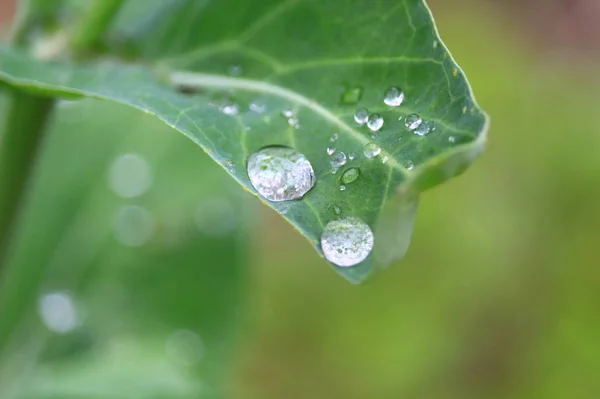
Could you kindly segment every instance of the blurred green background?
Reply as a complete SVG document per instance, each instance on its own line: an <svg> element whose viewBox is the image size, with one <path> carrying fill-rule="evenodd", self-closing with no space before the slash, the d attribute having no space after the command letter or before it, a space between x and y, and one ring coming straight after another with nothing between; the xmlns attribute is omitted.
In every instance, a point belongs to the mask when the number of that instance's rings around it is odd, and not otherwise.
<svg viewBox="0 0 600 399"><path fill-rule="evenodd" d="M5 275L3 294L23 298L1 317L15 328L0 360L0 398L156 398L221 397L246 399L315 398L600 398L600 101L599 48L600 8L595 1L500 2L496 1L430 1L442 37L470 80L479 103L493 118L487 152L462 176L423 194L408 257L362 286L352 286L338 276L284 220L237 187L197 148L150 117L113 105L93 101L63 102L47 142L9 273ZM137 178L151 176L140 194L122 197L110 172L122 154L139 154ZM3 1L3 19L9 19L9 2ZM244 214L252 214L253 224L244 224Z"/></svg>

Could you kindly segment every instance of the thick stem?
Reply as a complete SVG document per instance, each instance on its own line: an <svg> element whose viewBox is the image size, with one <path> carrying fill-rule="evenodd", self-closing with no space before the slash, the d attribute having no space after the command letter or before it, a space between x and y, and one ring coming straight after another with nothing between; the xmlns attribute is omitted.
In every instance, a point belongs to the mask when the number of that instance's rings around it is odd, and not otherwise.
<svg viewBox="0 0 600 399"><path fill-rule="evenodd" d="M39 97L11 89L4 117L4 125L0 131L0 266L6 260L11 234L15 225L31 173L34 168L37 151L40 146L44 131L52 111L54 100L47 97Z"/></svg>
<svg viewBox="0 0 600 399"><path fill-rule="evenodd" d="M77 55L85 54L96 46L104 33L114 19L114 17L124 2L123 0L94 0L72 34L72 39L70 45L71 50Z"/></svg>

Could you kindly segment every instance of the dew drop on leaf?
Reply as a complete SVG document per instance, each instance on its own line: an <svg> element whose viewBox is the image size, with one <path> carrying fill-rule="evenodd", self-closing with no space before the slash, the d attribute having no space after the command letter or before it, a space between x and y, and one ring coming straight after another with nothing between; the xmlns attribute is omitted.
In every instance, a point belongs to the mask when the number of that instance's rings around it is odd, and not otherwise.
<svg viewBox="0 0 600 399"><path fill-rule="evenodd" d="M455 143L456 139L455 136L449 136L448 138L448 142L451 143Z"/></svg>
<svg viewBox="0 0 600 399"><path fill-rule="evenodd" d="M338 140L339 139L339 135L340 134L336 133L331 136L330 140L332 143Z"/></svg>
<svg viewBox="0 0 600 399"><path fill-rule="evenodd" d="M221 107L221 111L223 114L233 116L238 114L239 112L239 105L235 103L227 103Z"/></svg>
<svg viewBox="0 0 600 399"><path fill-rule="evenodd" d="M331 155L335 153L336 149L333 147L329 147L326 149L326 153L331 156Z"/></svg>
<svg viewBox="0 0 600 399"><path fill-rule="evenodd" d="M341 95L341 103L347 105L353 105L357 103L361 100L363 92L363 87L359 86L350 86L352 87L347 87Z"/></svg>
<svg viewBox="0 0 600 399"><path fill-rule="evenodd" d="M423 136L427 135L431 130L431 125L429 122L425 121L424 120L414 131L414 133L418 135Z"/></svg>
<svg viewBox="0 0 600 399"><path fill-rule="evenodd" d="M373 143L369 143L365 145L364 150L364 154L367 158L371 159L377 156L381 153L381 149L377 144Z"/></svg>
<svg viewBox="0 0 600 399"><path fill-rule="evenodd" d="M407 161L406 164L406 168L407 170L411 170L414 169L414 163L411 161Z"/></svg>
<svg viewBox="0 0 600 399"><path fill-rule="evenodd" d="M266 110L266 105L262 103L258 102L251 102L249 106L249 110L252 112L260 114L265 112Z"/></svg>
<svg viewBox="0 0 600 399"><path fill-rule="evenodd" d="M410 130L414 130L416 129L420 126L423 121L421 117L416 114L412 114L407 116L405 122L405 126Z"/></svg>
<svg viewBox="0 0 600 399"><path fill-rule="evenodd" d="M350 168L345 171L344 172L341 177L341 182L344 184L348 184L352 183L357 180L360 175L360 169L358 168Z"/></svg>
<svg viewBox="0 0 600 399"><path fill-rule="evenodd" d="M405 98L405 94L400 88L396 87L391 87L385 92L384 99L384 103L389 106L396 107L400 106L403 102Z"/></svg>
<svg viewBox="0 0 600 399"><path fill-rule="evenodd" d="M378 114L374 113L374 114L369 115L367 123L368 128L372 131L377 131L381 129L384 123L384 120L382 116Z"/></svg>
<svg viewBox="0 0 600 399"><path fill-rule="evenodd" d="M332 153L330 162L332 166L338 168L346 164L347 160L346 154L343 152L339 151Z"/></svg>
<svg viewBox="0 0 600 399"><path fill-rule="evenodd" d="M286 117L287 118L292 118L294 115L294 113L292 109L287 108L282 111L282 115Z"/></svg>
<svg viewBox="0 0 600 399"><path fill-rule="evenodd" d="M321 237L321 245L325 258L332 263L341 267L349 267L357 265L366 259L372 251L374 242L374 237L371 229L367 224L357 217L347 217L342 219L332 221L327 224Z"/></svg>
<svg viewBox="0 0 600 399"><path fill-rule="evenodd" d="M340 191L344 191L346 190L346 186L344 185L340 185L339 188Z"/></svg>
<svg viewBox="0 0 600 399"><path fill-rule="evenodd" d="M250 181L259 194L268 200L274 202L298 199L303 197L315 184L315 174L312 166L305 156L296 150L288 147L278 146L270 146L262 149L250 155L247 166L247 170Z"/></svg>
<svg viewBox="0 0 600 399"><path fill-rule="evenodd" d="M355 112L354 117L355 122L359 124L360 125L364 125L368 120L369 116L369 112L366 108L363 108L359 109Z"/></svg>
<svg viewBox="0 0 600 399"><path fill-rule="evenodd" d="M340 215L342 211L340 207L336 205L334 205L333 208L334 212L336 215Z"/></svg>

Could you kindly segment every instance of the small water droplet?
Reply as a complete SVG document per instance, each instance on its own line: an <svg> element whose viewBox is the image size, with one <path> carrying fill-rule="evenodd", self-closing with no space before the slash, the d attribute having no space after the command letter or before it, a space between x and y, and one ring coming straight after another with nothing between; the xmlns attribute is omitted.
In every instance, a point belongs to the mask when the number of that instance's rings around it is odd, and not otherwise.
<svg viewBox="0 0 600 399"><path fill-rule="evenodd" d="M335 154L336 149L333 147L329 147L326 149L326 153L331 156L334 152Z"/></svg>
<svg viewBox="0 0 600 399"><path fill-rule="evenodd" d="M229 75L236 76L238 76L242 74L243 72L242 67L239 65L231 65L228 70Z"/></svg>
<svg viewBox="0 0 600 399"><path fill-rule="evenodd" d="M294 113L292 109L288 108L282 111L282 115L286 117L287 118L292 118L294 115Z"/></svg>
<svg viewBox="0 0 600 399"><path fill-rule="evenodd" d="M330 140L332 143L338 140L339 139L339 135L340 134L336 133L331 136Z"/></svg>
<svg viewBox="0 0 600 399"><path fill-rule="evenodd" d="M389 106L396 107L400 106L403 102L405 98L405 94L400 88L396 87L391 87L385 92L384 99L384 103Z"/></svg>
<svg viewBox="0 0 600 399"><path fill-rule="evenodd" d="M165 349L167 357L174 363L189 367L196 365L201 360L205 353L205 346L199 335L192 331L188 330L178 330L171 334L167 339Z"/></svg>
<svg viewBox="0 0 600 399"><path fill-rule="evenodd" d="M70 294L63 292L52 292L41 297L38 304L38 312L45 326L51 331L62 334L71 331L76 328L78 323L77 316L77 311L75 303Z"/></svg>
<svg viewBox="0 0 600 399"><path fill-rule="evenodd" d="M221 107L221 111L223 114L233 116L238 114L239 112L239 105L235 103L227 103Z"/></svg>
<svg viewBox="0 0 600 399"><path fill-rule="evenodd" d="M378 114L374 113L374 114L369 115L367 123L368 128L372 131L377 131L381 129L384 123L384 120L382 116Z"/></svg>
<svg viewBox="0 0 600 399"><path fill-rule="evenodd" d="M459 73L458 69L457 68L453 68L453 72L452 72L454 77L457 77Z"/></svg>
<svg viewBox="0 0 600 399"><path fill-rule="evenodd" d="M249 106L249 110L252 112L260 114L264 113L266 110L266 105L262 103L258 102L251 102Z"/></svg>
<svg viewBox="0 0 600 399"><path fill-rule="evenodd" d="M339 188L340 191L344 191L346 190L346 186L344 185L340 185Z"/></svg>
<svg viewBox="0 0 600 399"><path fill-rule="evenodd" d="M414 169L414 163L410 160L406 162L406 169L408 170L410 170Z"/></svg>
<svg viewBox="0 0 600 399"><path fill-rule="evenodd" d="M372 251L374 242L374 236L369 226L360 219L356 217L347 217L342 219L332 221L327 224L321 237L321 245L325 258L332 263L341 267L349 267L357 265L366 259Z"/></svg>
<svg viewBox="0 0 600 399"><path fill-rule="evenodd" d="M407 116L405 122L405 126L410 130L414 130L420 126L423 121L421 117L416 114L412 114Z"/></svg>
<svg viewBox="0 0 600 399"><path fill-rule="evenodd" d="M355 112L354 117L355 122L359 124L359 125L363 125L368 122L369 116L369 112L366 108L363 108L359 109Z"/></svg>
<svg viewBox="0 0 600 399"><path fill-rule="evenodd" d="M114 223L114 234L117 241L121 244L128 247L139 247L143 245L150 239L154 232L155 224L153 217L147 210L139 206L128 205L120 208L116 215Z"/></svg>
<svg viewBox="0 0 600 399"><path fill-rule="evenodd" d="M143 195L149 189L152 184L152 173L149 165L143 157L137 154L129 153L120 156L113 161L108 174L108 184L111 190L117 195L123 198L132 198Z"/></svg>
<svg viewBox="0 0 600 399"><path fill-rule="evenodd" d="M333 207L334 212L336 215L340 215L342 211L342 210L339 206L335 205Z"/></svg>
<svg viewBox="0 0 600 399"><path fill-rule="evenodd" d="M350 153L348 156L348 158L350 161L354 160L356 156L355 153Z"/></svg>
<svg viewBox="0 0 600 399"><path fill-rule="evenodd" d="M358 168L349 168L342 174L341 178L341 182L344 184L348 184L352 183L357 180L360 175L360 169Z"/></svg>
<svg viewBox="0 0 600 399"><path fill-rule="evenodd" d="M433 44L433 48L437 48L439 44L437 40L434 40Z"/></svg>
<svg viewBox="0 0 600 399"><path fill-rule="evenodd" d="M347 105L353 105L357 103L361 100L363 92L363 87L359 86L353 86L351 87L347 87L341 95L341 103Z"/></svg>
<svg viewBox="0 0 600 399"><path fill-rule="evenodd" d="M388 159L389 160L388 156L384 156L382 159L382 163L384 164L387 163Z"/></svg>
<svg viewBox="0 0 600 399"><path fill-rule="evenodd" d="M331 156L330 164L335 167L340 167L346 164L347 160L346 154L344 152L338 151L340 152L334 152Z"/></svg>
<svg viewBox="0 0 600 399"><path fill-rule="evenodd" d="M414 131L414 133L418 135L423 136L427 135L431 130L431 126L429 122L425 121L424 120Z"/></svg>
<svg viewBox="0 0 600 399"><path fill-rule="evenodd" d="M297 128L299 128L299 122L298 118L293 117L289 117L287 123L288 121L288 125Z"/></svg>
<svg viewBox="0 0 600 399"><path fill-rule="evenodd" d="M315 185L315 174L312 166L305 156L296 150L288 147L281 147L274 146L270 147L266 147L254 153L249 157L247 168L249 178L254 188L266 199L274 202L298 199L304 196Z"/></svg>
<svg viewBox="0 0 600 399"><path fill-rule="evenodd" d="M338 172L339 168L335 167L332 167L331 172L331 174L336 174Z"/></svg>
<svg viewBox="0 0 600 399"><path fill-rule="evenodd" d="M456 137L454 136L449 136L448 138L448 142L451 143L455 143L456 139Z"/></svg>
<svg viewBox="0 0 600 399"><path fill-rule="evenodd" d="M377 156L381 153L381 149L377 144L373 143L369 143L365 145L364 150L364 154L367 158L371 159Z"/></svg>

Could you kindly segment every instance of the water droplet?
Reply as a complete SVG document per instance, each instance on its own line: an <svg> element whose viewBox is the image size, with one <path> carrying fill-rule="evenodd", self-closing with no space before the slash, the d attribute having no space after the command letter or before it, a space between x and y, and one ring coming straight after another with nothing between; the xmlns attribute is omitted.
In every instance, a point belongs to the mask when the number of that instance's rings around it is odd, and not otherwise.
<svg viewBox="0 0 600 399"><path fill-rule="evenodd" d="M339 139L339 135L340 134L336 133L331 136L330 140L332 143L338 140Z"/></svg>
<svg viewBox="0 0 600 399"><path fill-rule="evenodd" d="M414 131L414 133L421 136L427 135L431 130L431 126L429 122L425 121L424 120Z"/></svg>
<svg viewBox="0 0 600 399"><path fill-rule="evenodd" d="M340 185L339 188L340 191L344 191L346 190L346 186L344 185Z"/></svg>
<svg viewBox="0 0 600 399"><path fill-rule="evenodd" d="M403 102L405 98L405 95L403 91L397 87L391 87L385 92L384 99L384 103L389 106L396 107L400 106Z"/></svg>
<svg viewBox="0 0 600 399"><path fill-rule="evenodd" d="M235 103L227 103L221 107L221 111L223 114L233 116L238 114L239 112L239 105Z"/></svg>
<svg viewBox="0 0 600 399"><path fill-rule="evenodd" d="M348 156L348 158L350 161L354 160L356 156L355 153L350 153Z"/></svg>
<svg viewBox="0 0 600 399"><path fill-rule="evenodd" d="M389 160L388 156L384 156L382 159L382 163L384 164L387 163L388 159Z"/></svg>
<svg viewBox="0 0 600 399"><path fill-rule="evenodd" d="M406 169L408 170L410 170L414 169L414 163L410 160L406 162Z"/></svg>
<svg viewBox="0 0 600 399"><path fill-rule="evenodd" d="M433 48L437 48L439 44L437 40L434 40L433 44Z"/></svg>
<svg viewBox="0 0 600 399"><path fill-rule="evenodd" d="M346 154L345 153L340 151L341 152L335 152L331 155L331 159L330 162L333 167L340 167L346 164L347 160Z"/></svg>
<svg viewBox="0 0 600 399"><path fill-rule="evenodd" d="M359 124L359 125L363 125L368 122L369 116L369 112L366 108L363 108L359 109L355 112L354 117L355 122Z"/></svg>
<svg viewBox="0 0 600 399"><path fill-rule="evenodd" d="M249 157L247 168L249 178L254 188L266 199L274 202L298 199L304 196L315 185L315 174L312 166L305 156L296 150L288 147L278 147L266 147L254 153Z"/></svg>
<svg viewBox="0 0 600 399"><path fill-rule="evenodd" d="M266 105L262 103L256 102L251 102L249 106L249 110L252 112L260 114L264 113L266 110Z"/></svg>
<svg viewBox="0 0 600 399"><path fill-rule="evenodd" d="M351 87L347 87L341 95L341 103L347 105L353 105L357 103L361 100L363 92L363 88L360 86L353 86Z"/></svg>
<svg viewBox="0 0 600 399"><path fill-rule="evenodd" d="M367 123L368 128L372 131L378 131L383 126L384 122L384 120L382 116L378 114L374 113L374 114L369 115Z"/></svg>
<svg viewBox="0 0 600 399"><path fill-rule="evenodd" d="M352 183L357 180L360 175L360 169L358 168L349 168L342 174L341 178L341 182L344 184L348 184Z"/></svg>
<svg viewBox="0 0 600 399"><path fill-rule="evenodd" d="M116 215L114 223L114 233L116 240L124 246L133 247L137 247L141 246L147 242L153 234L155 225L154 221L150 213L143 208L138 206L129 205L120 208Z"/></svg>
<svg viewBox="0 0 600 399"><path fill-rule="evenodd" d="M150 187L152 183L152 173L149 165L143 157L137 154L130 153L122 155L114 160L110 168L108 176L108 184L111 190L117 195L123 198L131 198L140 196L146 192Z"/></svg>
<svg viewBox="0 0 600 399"><path fill-rule="evenodd" d="M342 210L339 206L335 205L333 207L334 212L336 215L340 215L342 211Z"/></svg>
<svg viewBox="0 0 600 399"><path fill-rule="evenodd" d="M457 68L453 68L453 72L452 72L454 77L457 77L459 73L458 69Z"/></svg>
<svg viewBox="0 0 600 399"><path fill-rule="evenodd" d="M370 137L374 140L375 140L379 137L377 133L373 133L369 135L371 136Z"/></svg>
<svg viewBox="0 0 600 399"><path fill-rule="evenodd" d="M241 75L243 71L241 66L237 65L231 65L228 69L228 71L229 75L236 76L237 76Z"/></svg>
<svg viewBox="0 0 600 399"><path fill-rule="evenodd" d="M292 117L288 119L288 125L293 127L297 129L300 127L299 123L299 119L294 117Z"/></svg>
<svg viewBox="0 0 600 399"><path fill-rule="evenodd" d="M292 109L287 108L282 111L282 115L286 117L287 118L292 118L294 115L294 113Z"/></svg>
<svg viewBox="0 0 600 399"><path fill-rule="evenodd" d="M66 333L76 328L78 322L77 319L77 311L75 303L70 294L63 292L52 292L41 297L38 304L38 311L45 326L50 330L57 333Z"/></svg>
<svg viewBox="0 0 600 399"><path fill-rule="evenodd" d="M321 245L325 258L332 263L341 267L350 267L359 264L367 258L373 249L374 237L370 227L360 219L356 217L348 217L341 219L332 221L327 224L321 237Z"/></svg>
<svg viewBox="0 0 600 399"><path fill-rule="evenodd" d="M188 367L196 365L201 360L205 353L205 346L199 335L192 331L188 330L178 330L171 334L167 339L165 346L166 355L172 362Z"/></svg>
<svg viewBox="0 0 600 399"><path fill-rule="evenodd" d="M336 149L333 147L329 147L326 149L326 153L331 156L334 152L335 154Z"/></svg>
<svg viewBox="0 0 600 399"><path fill-rule="evenodd" d="M405 122L405 126L410 130L414 130L420 126L423 121L421 117L416 114L412 114L407 116Z"/></svg>
<svg viewBox="0 0 600 399"><path fill-rule="evenodd" d="M365 145L364 150L364 154L367 158L371 159L377 156L381 153L381 149L377 144L373 143L369 143Z"/></svg>
<svg viewBox="0 0 600 399"><path fill-rule="evenodd" d="M198 207L195 216L194 221L197 229L204 235L214 237L221 237L226 236L233 232L237 226L238 222L237 214L235 208L229 199L225 197L214 197L203 200Z"/></svg>
<svg viewBox="0 0 600 399"><path fill-rule="evenodd" d="M337 173L339 169L340 168L334 167L332 167L331 172L331 174L337 174Z"/></svg>
<svg viewBox="0 0 600 399"><path fill-rule="evenodd" d="M449 136L448 138L448 142L451 143L455 143L456 139L456 137L454 136Z"/></svg>

